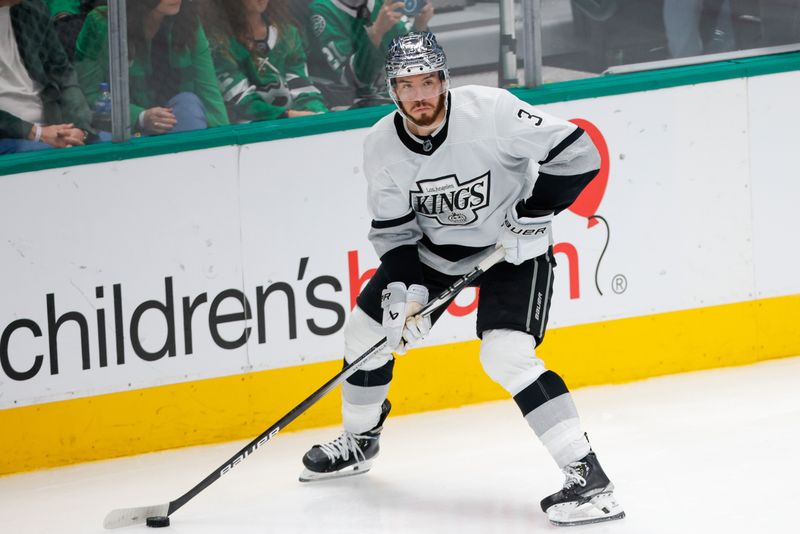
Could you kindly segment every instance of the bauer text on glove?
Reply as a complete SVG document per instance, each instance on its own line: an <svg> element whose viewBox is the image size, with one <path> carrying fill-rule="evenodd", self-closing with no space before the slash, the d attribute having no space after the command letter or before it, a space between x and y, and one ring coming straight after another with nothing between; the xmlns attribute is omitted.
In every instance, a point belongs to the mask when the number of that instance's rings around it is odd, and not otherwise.
<svg viewBox="0 0 800 534"><path fill-rule="evenodd" d="M516 206L511 206L505 217L498 241L498 247L502 247L505 251L505 261L517 265L546 253L553 242L551 230L553 213L546 213L536 217L520 216Z"/></svg>

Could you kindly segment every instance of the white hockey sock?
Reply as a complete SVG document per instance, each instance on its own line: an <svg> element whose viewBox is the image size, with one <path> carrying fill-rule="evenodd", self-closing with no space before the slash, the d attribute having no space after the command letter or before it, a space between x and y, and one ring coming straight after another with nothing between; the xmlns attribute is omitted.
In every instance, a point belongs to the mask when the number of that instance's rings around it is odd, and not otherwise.
<svg viewBox="0 0 800 534"><path fill-rule="evenodd" d="M579 419L577 417L561 421L539 436L542 442L548 450L556 463L562 469L567 465L583 458L591 451L590 446L581 428Z"/></svg>
<svg viewBox="0 0 800 534"><path fill-rule="evenodd" d="M380 418L381 412L381 408L384 398L375 404L357 405L351 404L343 399L342 407L343 425L346 431L357 434L362 434L374 428L377 424Z"/></svg>
<svg viewBox="0 0 800 534"><path fill-rule="evenodd" d="M393 355L388 352L381 352L374 355L353 375L342 384L342 410L343 424L346 431L354 433L367 432L376 426L381 414L381 407L388 394L393 364ZM359 357L384 336L382 325L371 318L357 306L351 316L345 329L345 360L349 363Z"/></svg>

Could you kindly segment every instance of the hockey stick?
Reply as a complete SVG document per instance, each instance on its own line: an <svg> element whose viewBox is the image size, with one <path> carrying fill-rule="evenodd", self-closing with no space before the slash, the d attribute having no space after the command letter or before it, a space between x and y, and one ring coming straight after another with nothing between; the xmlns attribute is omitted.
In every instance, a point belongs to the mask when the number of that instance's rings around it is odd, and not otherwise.
<svg viewBox="0 0 800 534"><path fill-rule="evenodd" d="M104 521L104 528L111 529L145 523L149 517L168 517L209 486L241 463L259 448L275 436L282 429L358 370L377 352L384 347L387 338L383 338L355 360L343 368L340 372L253 440L186 493L169 503L134 508L116 509L109 512ZM498 249L485 259L471 271L460 278L428 304L418 313L424 317L430 316L433 312L450 302L459 292L492 266L504 258L504 249Z"/></svg>

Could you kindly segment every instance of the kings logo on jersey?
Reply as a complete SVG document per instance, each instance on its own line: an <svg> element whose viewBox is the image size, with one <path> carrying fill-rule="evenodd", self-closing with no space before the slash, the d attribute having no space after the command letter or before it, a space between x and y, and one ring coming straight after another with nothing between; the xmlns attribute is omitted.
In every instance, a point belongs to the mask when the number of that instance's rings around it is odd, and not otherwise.
<svg viewBox="0 0 800 534"><path fill-rule="evenodd" d="M455 175L450 175L428 180L417 181L418 190L410 190L410 203L415 212L423 216L437 219L441 225L467 225L477 220L478 216L477 211L487 206L489 202L490 180L490 170L476 178L461 183Z"/></svg>

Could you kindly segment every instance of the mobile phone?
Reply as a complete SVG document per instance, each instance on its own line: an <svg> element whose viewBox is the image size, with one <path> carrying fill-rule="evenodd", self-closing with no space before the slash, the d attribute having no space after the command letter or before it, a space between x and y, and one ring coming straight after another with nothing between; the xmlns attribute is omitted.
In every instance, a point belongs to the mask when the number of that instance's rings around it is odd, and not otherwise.
<svg viewBox="0 0 800 534"><path fill-rule="evenodd" d="M404 5L402 9L401 7L401 12L408 17L413 17L417 16L422 9L426 3L426 0L404 0Z"/></svg>

